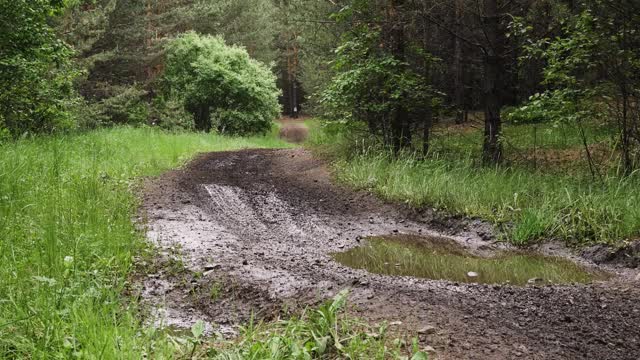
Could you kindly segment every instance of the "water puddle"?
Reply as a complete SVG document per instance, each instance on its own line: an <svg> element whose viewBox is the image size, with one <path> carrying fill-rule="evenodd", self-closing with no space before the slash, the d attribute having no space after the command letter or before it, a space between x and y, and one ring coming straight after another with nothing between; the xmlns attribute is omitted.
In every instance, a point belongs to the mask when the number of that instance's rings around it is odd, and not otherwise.
<svg viewBox="0 0 640 360"><path fill-rule="evenodd" d="M417 277L438 280L447 280L464 283L501 284L524 285L530 284L539 285L547 284L588 283L594 280L605 279L605 274L592 272L566 259L515 252L505 252L490 258L482 257L471 254L453 240L441 238L426 238L410 236L369 237L364 245L345 252L333 254L334 259L344 265L357 269L363 269L376 274Z"/></svg>

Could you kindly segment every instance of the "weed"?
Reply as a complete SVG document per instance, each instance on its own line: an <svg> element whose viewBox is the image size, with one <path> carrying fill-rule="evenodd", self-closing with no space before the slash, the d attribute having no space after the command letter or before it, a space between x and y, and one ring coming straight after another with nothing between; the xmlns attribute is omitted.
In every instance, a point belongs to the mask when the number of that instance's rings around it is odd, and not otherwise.
<svg viewBox="0 0 640 360"><path fill-rule="evenodd" d="M215 282L211 285L209 293L209 297L212 302L214 302L220 298L222 290L223 290L223 285L219 282Z"/></svg>
<svg viewBox="0 0 640 360"><path fill-rule="evenodd" d="M269 324L257 323L252 320L242 329L239 339L208 348L206 352L210 358L222 360L261 359L407 359L410 355L414 360L426 359L426 354L419 351L417 344L409 348L402 345L400 341L389 341L385 335L386 327L381 327L375 330L343 314L348 293L343 291L332 300L322 305L317 310L309 309L298 318L277 321Z"/></svg>

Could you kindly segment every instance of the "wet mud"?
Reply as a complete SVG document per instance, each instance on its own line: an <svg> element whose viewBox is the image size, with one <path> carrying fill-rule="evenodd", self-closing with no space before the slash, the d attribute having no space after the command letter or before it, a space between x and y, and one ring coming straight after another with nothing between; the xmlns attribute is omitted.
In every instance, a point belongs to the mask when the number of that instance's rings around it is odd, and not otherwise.
<svg viewBox="0 0 640 360"><path fill-rule="evenodd" d="M580 359L640 359L640 287L633 269L605 268L616 276L608 280L576 285L542 285L524 286L470 284L401 276L379 275L341 265L331 255L362 246L365 237L393 234L446 237L458 243L468 252L480 256L510 250L508 246L495 241L490 225L474 220L443 217L429 210L418 213L401 205L385 203L364 192L355 192L332 183L325 165L305 150L290 150L252 150L203 155L185 167L149 181L144 190L142 219L147 223L149 240L161 250L154 270L139 277L140 296L155 309L155 320L166 325L188 327L198 319L206 320L210 329L232 337L236 326L254 316L266 320L324 301L345 288L350 289L350 312L373 323L389 322L391 332L403 336L418 336L421 345L435 347L438 359ZM546 245L538 249L543 253L563 256L595 270L605 269L572 254L559 245Z"/></svg>
<svg viewBox="0 0 640 360"><path fill-rule="evenodd" d="M340 263L356 269L364 269L372 273L396 276L410 276L435 280L447 280L455 282L528 286L531 285L589 283L595 280L606 280L606 273L590 270L560 257L533 255L523 251L513 251L497 252L492 256L478 256L465 251L462 245L453 240L440 238L409 236L381 236L366 239L365 244L347 251L333 254L333 258Z"/></svg>

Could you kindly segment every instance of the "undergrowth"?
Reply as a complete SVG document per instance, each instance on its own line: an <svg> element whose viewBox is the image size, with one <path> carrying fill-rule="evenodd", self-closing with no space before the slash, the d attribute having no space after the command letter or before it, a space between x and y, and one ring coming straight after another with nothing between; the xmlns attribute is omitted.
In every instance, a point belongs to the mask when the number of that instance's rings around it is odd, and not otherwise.
<svg viewBox="0 0 640 360"><path fill-rule="evenodd" d="M232 138L201 134L170 134L148 129L118 128L83 134L20 140L0 145L0 358L105 358L172 358L176 348L161 333L144 328L140 323L135 302L124 302L121 295L132 264L132 257L142 249L145 241L132 222L138 204L133 190L141 177L154 175L183 163L198 152L253 148L287 147L274 137Z"/></svg>
<svg viewBox="0 0 640 360"><path fill-rule="evenodd" d="M241 329L241 334L237 339L227 342L218 342L212 345L202 347L201 353L209 358L221 360L266 359L274 360L307 359L395 359L427 360L427 355L419 349L416 338L410 345L399 340L388 341L386 324L374 329L345 315L344 310L347 296L347 292L341 292L332 300L315 309L309 309L299 317L267 323L256 323L252 321Z"/></svg>
<svg viewBox="0 0 640 360"><path fill-rule="evenodd" d="M464 148L473 148L473 144L460 141L475 135L464 134L436 140L441 149L445 149L448 141L459 151L456 157L436 154L424 159L411 153L396 157L357 136L347 136L353 129L341 130L335 124L324 128L316 125L309 144L324 153L330 153L334 163L335 176L340 181L356 188L369 190L387 199L405 202L416 208L431 207L449 214L480 218L493 222L502 230L501 235L507 240L520 245L547 239L561 239L569 243L578 245L598 242L619 245L640 236L640 179L638 174L625 178L605 174L595 180L586 174L563 171L559 169L547 170L515 165L483 168L473 156L459 148L464 142ZM507 127L506 134L516 132Z"/></svg>

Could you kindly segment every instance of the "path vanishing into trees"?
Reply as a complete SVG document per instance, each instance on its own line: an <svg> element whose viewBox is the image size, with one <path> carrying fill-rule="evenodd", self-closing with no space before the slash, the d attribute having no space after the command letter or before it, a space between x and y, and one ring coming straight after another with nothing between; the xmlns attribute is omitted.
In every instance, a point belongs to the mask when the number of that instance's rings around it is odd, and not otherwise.
<svg viewBox="0 0 640 360"><path fill-rule="evenodd" d="M419 213L400 205L385 203L366 193L353 191L334 184L324 163L302 149L288 150L253 150L204 154L183 168L149 181L144 192L144 215L148 220L149 238L162 249L154 272L139 276L140 292L146 302L157 308L159 317L168 325L188 326L197 319L206 320L212 328L233 337L235 326L249 319L252 313L260 319L272 319L286 311L294 312L329 298L343 289L350 289L350 312L373 323L388 322L392 333L419 337L422 346L432 346L438 359L563 358L640 359L640 286L629 269L619 269L611 279L586 285L544 286L523 287L456 283L413 278L376 275L342 266L332 259L331 254L360 246L362 237L397 233L447 236L471 250L495 251L503 246L486 237L487 225L474 220L445 218L430 212ZM562 254L563 250L551 250L549 246L545 251ZM176 268L175 263L184 264L185 269Z"/></svg>

